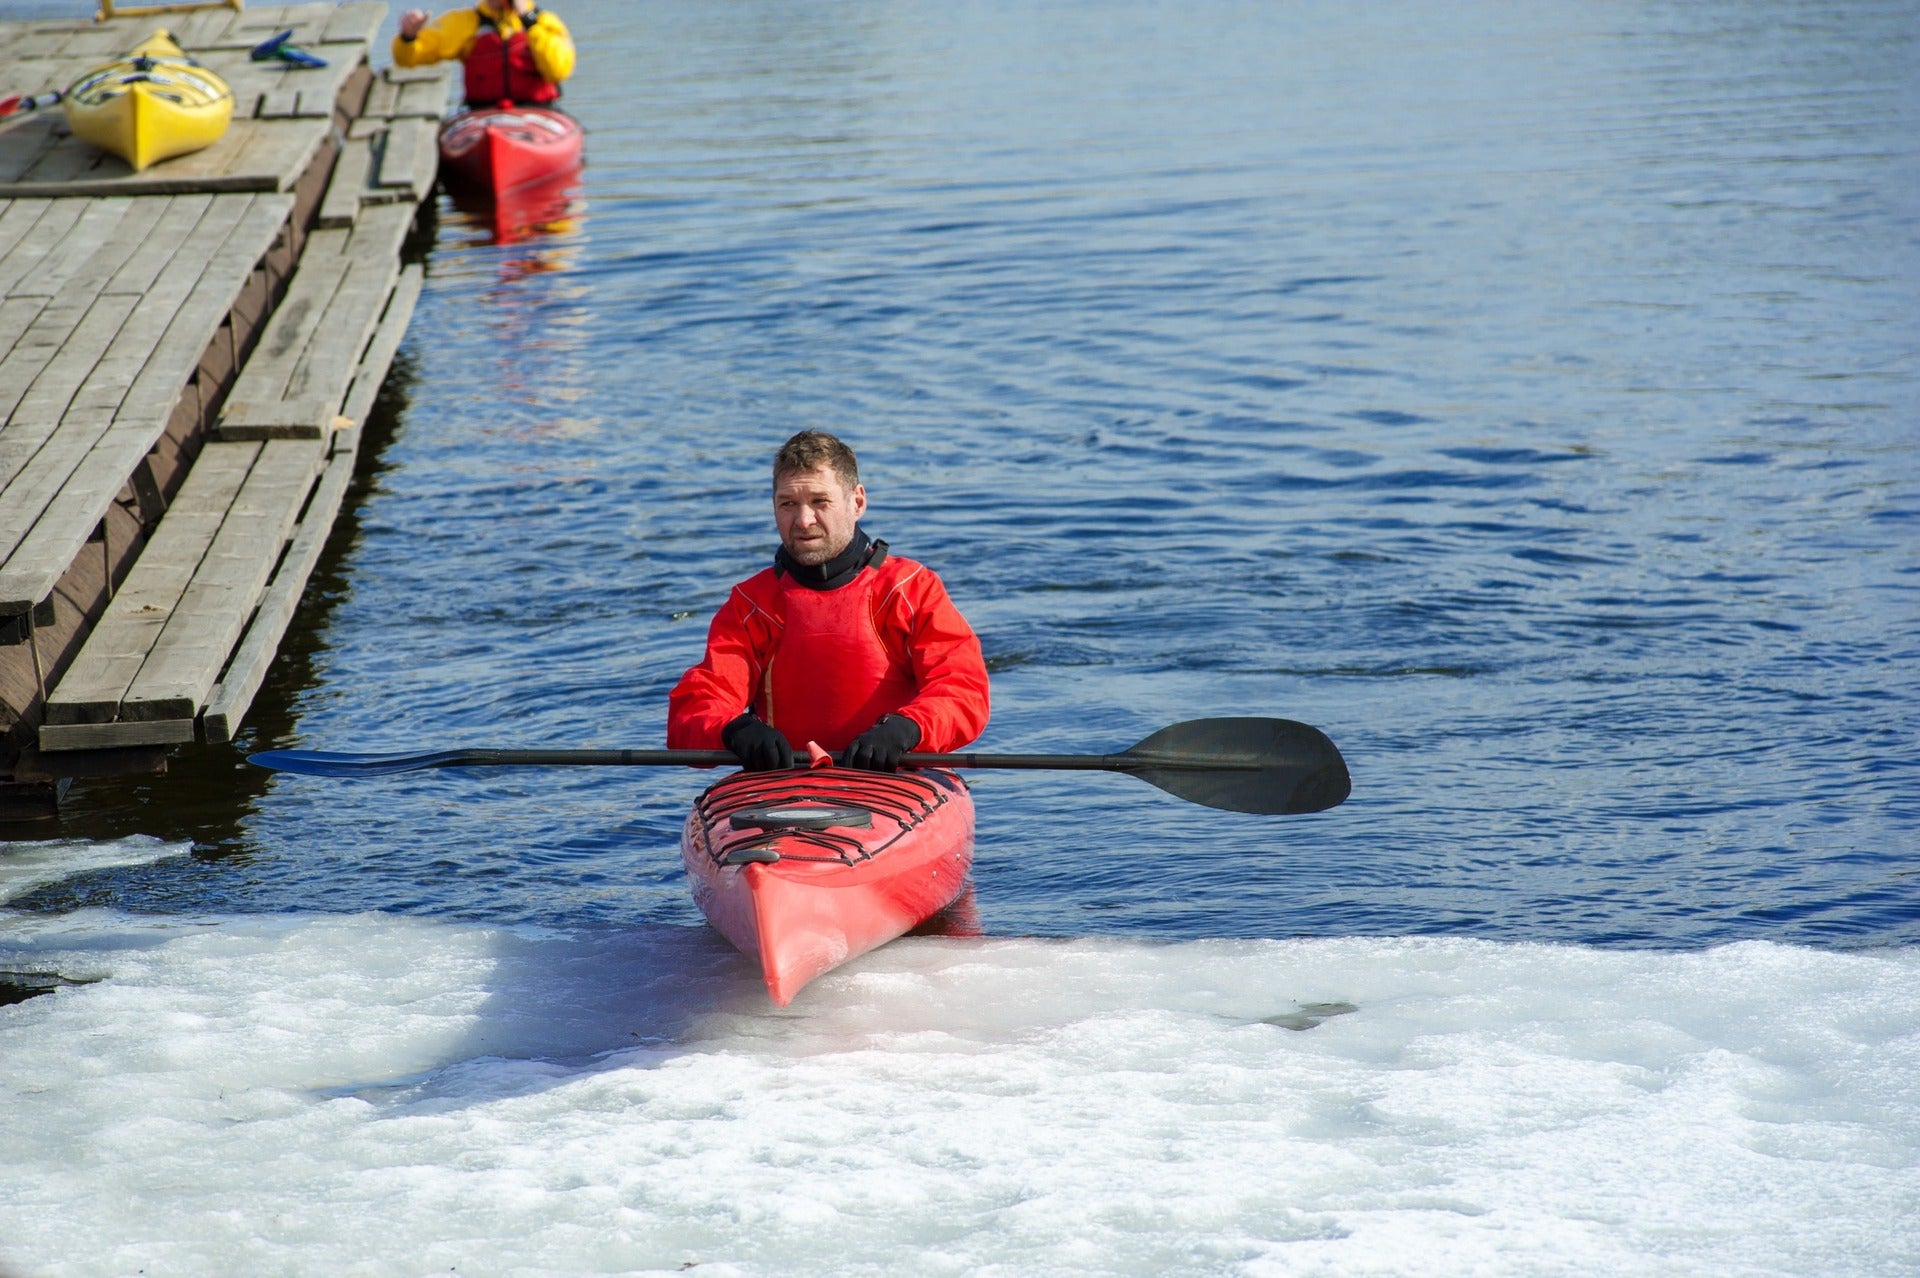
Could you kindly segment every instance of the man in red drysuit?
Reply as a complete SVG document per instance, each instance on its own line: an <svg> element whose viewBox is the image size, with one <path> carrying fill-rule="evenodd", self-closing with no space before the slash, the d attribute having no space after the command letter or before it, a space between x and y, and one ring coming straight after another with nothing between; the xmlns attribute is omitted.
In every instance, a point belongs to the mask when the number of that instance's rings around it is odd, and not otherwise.
<svg viewBox="0 0 1920 1278"><path fill-rule="evenodd" d="M946 752L962 748L979 736L989 716L988 677L979 642L932 569L896 556L857 526L868 505L852 450L829 433L808 430L795 435L779 450L774 463L774 508L780 543L773 565L736 586L711 623L704 658L681 678L669 698L668 748L730 750L748 771L800 766L809 741L836 755L841 766L894 771L907 751Z"/></svg>

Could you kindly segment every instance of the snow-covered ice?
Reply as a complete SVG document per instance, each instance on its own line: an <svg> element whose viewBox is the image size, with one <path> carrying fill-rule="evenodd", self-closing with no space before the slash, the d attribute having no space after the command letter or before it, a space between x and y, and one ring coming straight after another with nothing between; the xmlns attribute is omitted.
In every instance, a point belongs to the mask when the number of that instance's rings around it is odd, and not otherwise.
<svg viewBox="0 0 1920 1278"><path fill-rule="evenodd" d="M1836 953L1753 942L1696 952L1621 951L1431 939L1154 943L924 938L889 945L773 1009L743 959L695 928L542 932L392 915L163 917L83 912L0 915L0 968L67 977L55 992L0 1009L0 1270L10 1274L577 1273L1326 1274L1912 1274L1920 1260L1920 956L1908 949Z"/></svg>

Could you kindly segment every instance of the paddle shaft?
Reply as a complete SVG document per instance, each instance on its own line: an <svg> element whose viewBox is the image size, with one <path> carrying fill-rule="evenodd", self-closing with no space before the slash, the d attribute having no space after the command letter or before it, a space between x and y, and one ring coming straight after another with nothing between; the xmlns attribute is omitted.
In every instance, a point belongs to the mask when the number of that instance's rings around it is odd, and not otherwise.
<svg viewBox="0 0 1920 1278"><path fill-rule="evenodd" d="M1223 810L1260 814L1290 814L1324 810L1343 802L1350 790L1350 776L1337 748L1318 729L1286 719L1214 718L1169 725L1123 752L1095 755L998 754L967 752L907 754L902 762L909 767L1115 772L1131 776L1188 801ZM472 748L403 755L388 755L296 750L265 751L248 756L258 766L313 775L367 777L431 768L502 766L669 766L726 767L739 761L725 750L571 749L500 749Z"/></svg>
<svg viewBox="0 0 1920 1278"><path fill-rule="evenodd" d="M906 754L902 766L1022 770L1077 770L1130 772L1144 768L1192 770L1257 770L1263 766L1261 760L1197 759L1139 754L1077 755L955 753ZM575 749L478 749L449 751L431 766L453 767L482 766L692 766L696 767L735 766L740 761L730 752L722 750Z"/></svg>
<svg viewBox="0 0 1920 1278"><path fill-rule="evenodd" d="M1191 758L1129 753L1102 755L1043 755L958 752L904 755L902 766L1023 770L1078 770L1131 772L1147 769L1207 771L1256 771L1266 765L1258 759Z"/></svg>
<svg viewBox="0 0 1920 1278"><path fill-rule="evenodd" d="M0 98L0 118L57 104L63 96L59 90L44 94L36 95L10 94Z"/></svg>

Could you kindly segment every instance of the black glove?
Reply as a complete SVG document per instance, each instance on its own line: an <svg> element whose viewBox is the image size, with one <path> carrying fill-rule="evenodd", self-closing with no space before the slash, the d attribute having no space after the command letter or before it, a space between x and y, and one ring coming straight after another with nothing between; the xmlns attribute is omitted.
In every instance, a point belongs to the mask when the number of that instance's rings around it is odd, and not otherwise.
<svg viewBox="0 0 1920 1278"><path fill-rule="evenodd" d="M919 743L922 734L918 725L911 719L899 714L888 714L850 743L839 761L841 767L890 772L897 770L905 753Z"/></svg>
<svg viewBox="0 0 1920 1278"><path fill-rule="evenodd" d="M749 711L724 726L721 732L723 743L741 762L743 769L749 771L767 771L792 768L797 765L797 754L782 734Z"/></svg>

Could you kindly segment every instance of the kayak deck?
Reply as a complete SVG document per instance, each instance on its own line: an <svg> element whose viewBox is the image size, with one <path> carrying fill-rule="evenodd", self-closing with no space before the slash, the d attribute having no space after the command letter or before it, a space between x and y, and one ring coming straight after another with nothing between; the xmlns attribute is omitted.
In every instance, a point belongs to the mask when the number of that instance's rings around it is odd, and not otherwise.
<svg viewBox="0 0 1920 1278"><path fill-rule="evenodd" d="M771 999L782 1007L813 978L915 928L956 900L966 885L973 851L974 817L970 792L958 775L940 770L882 773L830 768L732 774L708 788L694 805L683 830L682 855L695 899L711 924L742 952L758 961Z"/></svg>
<svg viewBox="0 0 1920 1278"><path fill-rule="evenodd" d="M442 124L438 145L444 172L452 181L498 195L574 172L581 167L585 134L576 120L559 110L529 106L478 107L454 114Z"/></svg>

